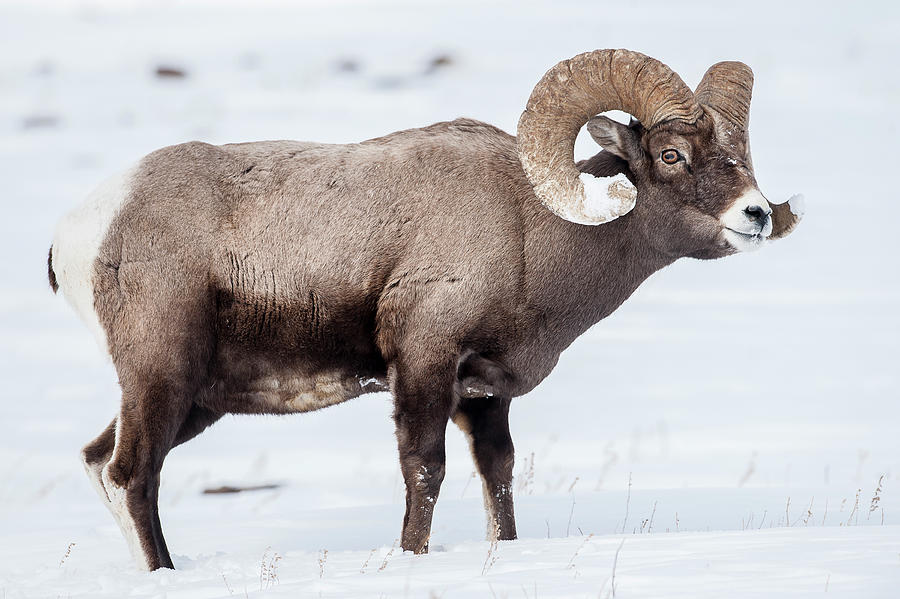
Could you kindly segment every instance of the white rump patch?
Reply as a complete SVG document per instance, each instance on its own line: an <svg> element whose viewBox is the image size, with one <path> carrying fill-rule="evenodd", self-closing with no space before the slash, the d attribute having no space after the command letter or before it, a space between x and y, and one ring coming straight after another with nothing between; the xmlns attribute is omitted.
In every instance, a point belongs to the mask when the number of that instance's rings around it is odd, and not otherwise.
<svg viewBox="0 0 900 599"><path fill-rule="evenodd" d="M82 204L67 214L59 223L52 245L52 264L59 287L66 298L94 334L102 349L108 353L107 339L94 308L94 287L93 282L94 264L111 223L129 196L134 168L108 179L92 192Z"/></svg>

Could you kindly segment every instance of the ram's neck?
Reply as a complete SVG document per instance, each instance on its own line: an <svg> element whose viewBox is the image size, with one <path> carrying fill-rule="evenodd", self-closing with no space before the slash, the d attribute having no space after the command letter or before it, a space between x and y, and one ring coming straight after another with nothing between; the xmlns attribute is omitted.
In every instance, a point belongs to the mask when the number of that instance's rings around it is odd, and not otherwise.
<svg viewBox="0 0 900 599"><path fill-rule="evenodd" d="M577 225L560 219L538 205L531 215L533 226L529 230L525 240L526 300L531 308L543 313L542 321L546 323L545 342L564 348L590 327L613 312L653 273L671 263L673 259L654 250L645 238L637 216L630 214L609 223L597 226Z"/></svg>

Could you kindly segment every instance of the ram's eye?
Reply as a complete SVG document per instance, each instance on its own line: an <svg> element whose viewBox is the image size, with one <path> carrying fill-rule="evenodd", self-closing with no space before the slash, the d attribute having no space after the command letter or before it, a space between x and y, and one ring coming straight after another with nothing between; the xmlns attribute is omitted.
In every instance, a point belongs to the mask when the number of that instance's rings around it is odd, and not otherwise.
<svg viewBox="0 0 900 599"><path fill-rule="evenodd" d="M680 154L677 150L671 149L663 150L660 156L661 160L667 164L674 164L678 162L681 158Z"/></svg>

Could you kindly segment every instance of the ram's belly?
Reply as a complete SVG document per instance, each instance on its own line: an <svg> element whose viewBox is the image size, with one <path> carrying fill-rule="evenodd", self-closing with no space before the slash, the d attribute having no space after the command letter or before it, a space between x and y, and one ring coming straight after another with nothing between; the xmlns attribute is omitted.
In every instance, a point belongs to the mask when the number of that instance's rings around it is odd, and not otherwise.
<svg viewBox="0 0 900 599"><path fill-rule="evenodd" d="M343 372L322 372L306 376L274 375L248 381L245 385L235 385L226 393L225 398L230 407L229 412L272 413L289 413L313 411L343 402L363 394L387 389L383 378L354 376Z"/></svg>
<svg viewBox="0 0 900 599"><path fill-rule="evenodd" d="M334 353L327 347L317 347L304 344L297 346L288 345L279 340L256 339L252 344L224 340L220 337L210 374L210 381L199 400L217 411L228 413L271 413L278 414L313 411L349 400L363 394L387 390L385 368L381 358L364 347L361 351Z"/></svg>

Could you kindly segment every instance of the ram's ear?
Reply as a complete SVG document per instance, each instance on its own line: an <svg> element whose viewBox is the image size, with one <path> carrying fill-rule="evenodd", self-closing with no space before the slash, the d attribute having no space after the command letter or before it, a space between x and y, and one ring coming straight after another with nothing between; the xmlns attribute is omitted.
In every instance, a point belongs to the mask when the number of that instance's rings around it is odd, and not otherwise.
<svg viewBox="0 0 900 599"><path fill-rule="evenodd" d="M640 125L634 127L621 124L605 116L596 116L588 121L587 126L588 131L596 142L605 150L629 162L635 160L641 156L642 152L640 141Z"/></svg>

